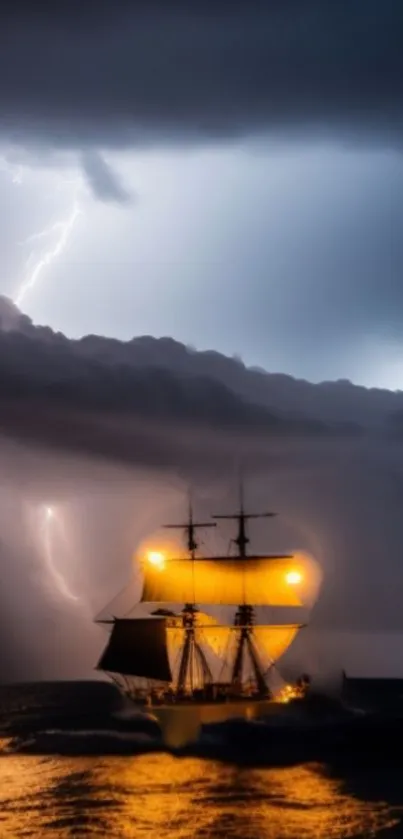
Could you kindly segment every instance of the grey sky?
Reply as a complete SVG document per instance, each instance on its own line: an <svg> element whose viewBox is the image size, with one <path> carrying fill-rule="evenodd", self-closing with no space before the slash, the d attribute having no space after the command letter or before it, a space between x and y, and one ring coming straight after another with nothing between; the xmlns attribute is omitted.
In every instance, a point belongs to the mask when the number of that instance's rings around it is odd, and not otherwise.
<svg viewBox="0 0 403 839"><path fill-rule="evenodd" d="M257 150L237 147L188 152L142 152L111 155L114 167L126 189L137 197L131 204L103 204L79 187L80 214L64 250L38 277L36 286L28 291L21 305L37 322L48 323L74 337L91 331L128 339L137 334L171 335L196 346L240 354L246 362L316 380L346 376L365 383L399 387L399 358L401 354L401 285L402 241L400 233L403 199L403 162L395 151L342 149L328 145L302 146L292 145ZM26 238L70 217L81 176L78 167L62 168L23 168L22 184L13 183L9 173L2 172L2 199L7 209L0 234L3 264L2 290L12 296L32 271L36 262L57 241L60 231L23 245ZM393 359L393 375L386 369Z"/></svg>

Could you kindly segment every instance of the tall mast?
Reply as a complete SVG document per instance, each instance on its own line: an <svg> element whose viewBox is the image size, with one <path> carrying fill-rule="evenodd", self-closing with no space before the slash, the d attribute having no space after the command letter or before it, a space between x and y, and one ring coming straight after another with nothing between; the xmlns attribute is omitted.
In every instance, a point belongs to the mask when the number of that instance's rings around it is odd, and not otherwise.
<svg viewBox="0 0 403 839"><path fill-rule="evenodd" d="M257 650L255 646L253 635L254 611L253 605L246 602L245 587L243 585L243 603L238 605L234 623L239 631L235 656L232 667L231 681L234 687L238 688L241 684L245 654L248 652L259 694L267 694L267 688ZM246 513L244 507L244 496L243 483L241 479L239 489L239 512L232 514L216 515L212 518L219 520L234 520L238 522L238 531L237 536L233 541L237 545L239 559L244 561L243 566L247 560L247 547L250 541L247 534L247 522L252 519L273 517L277 514L272 512L260 513ZM244 568L242 572L244 579Z"/></svg>
<svg viewBox="0 0 403 839"><path fill-rule="evenodd" d="M195 537L195 531L200 528L207 528L216 527L216 524L211 522L194 522L193 517L192 500L189 492L188 503L188 520L186 523L176 524L170 524L164 525L164 529L179 529L184 531L186 539L187 548L189 552L191 559L195 559L195 554L198 547Z"/></svg>
<svg viewBox="0 0 403 839"><path fill-rule="evenodd" d="M195 616L197 609L195 602L185 603L182 612L182 621L185 637L180 659L177 688L178 693L185 694L189 684L191 694L194 689L194 683L197 669L201 672L203 686L212 680L212 675L204 653L195 636ZM187 523L163 525L167 529L180 529L184 531L188 550L192 561L194 561L198 545L195 536L195 531L200 528L216 527L216 523L208 522L194 522L191 497L189 492L188 507L188 519ZM195 592L193 584L193 602Z"/></svg>
<svg viewBox="0 0 403 839"><path fill-rule="evenodd" d="M273 517L277 514L273 512L259 513L246 513L244 509L244 495L243 484L241 481L239 491L240 505L238 513L219 515L215 515L212 517L216 520L236 520L238 523L238 532L237 537L232 541L237 545L239 557L244 558L247 556L247 546L250 540L247 535L247 522L252 519L265 518L269 518Z"/></svg>

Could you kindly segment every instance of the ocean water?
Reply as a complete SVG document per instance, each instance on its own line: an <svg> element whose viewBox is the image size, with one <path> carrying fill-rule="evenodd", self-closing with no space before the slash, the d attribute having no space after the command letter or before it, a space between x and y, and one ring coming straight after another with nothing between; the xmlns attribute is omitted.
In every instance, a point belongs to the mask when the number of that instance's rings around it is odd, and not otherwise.
<svg viewBox="0 0 403 839"><path fill-rule="evenodd" d="M56 685L19 686L0 689L1 752L0 761L0 839L23 837L58 839L77 837L117 839L154 837L168 839L330 839L342 837L403 837L403 755L386 743L381 755L373 751L371 740L366 739L367 752L363 759L344 745L336 760L304 761L298 749L294 760L290 749L286 766L271 765L270 732L243 725L238 745L236 728L220 727L191 748L174 754L164 750L153 722L122 712L121 701L112 686L100 684L64 683Z"/></svg>

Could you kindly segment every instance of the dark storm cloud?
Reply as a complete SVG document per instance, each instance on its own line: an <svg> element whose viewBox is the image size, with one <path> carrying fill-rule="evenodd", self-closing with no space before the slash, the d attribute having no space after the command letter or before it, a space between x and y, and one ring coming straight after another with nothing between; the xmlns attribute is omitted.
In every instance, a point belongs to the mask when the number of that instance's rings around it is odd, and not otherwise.
<svg viewBox="0 0 403 839"><path fill-rule="evenodd" d="M0 429L17 437L56 446L86 450L122 459L131 459L130 453L148 465L174 459L178 450L186 446L187 433L194 439L213 430L226 434L266 439L319 438L353 436L360 433L359 425L340 415L325 422L300 407L286 410L277 405L270 407L259 394L260 376L253 389L254 374L237 364L234 371L219 354L207 354L207 365L198 366L196 354L189 353L186 348L168 339L160 343L147 339L127 343L90 336L78 341L72 341L48 328L35 327L27 316L22 316L12 302L2 297L0 301L0 380L2 399L0 410ZM244 373L252 379L252 389L242 392L245 381ZM231 383L227 372L238 375Z"/></svg>
<svg viewBox="0 0 403 839"><path fill-rule="evenodd" d="M104 202L113 202L123 204L130 202L131 198L130 194L122 185L111 167L101 155L100 153L94 150L89 150L82 154L81 159L83 170L89 185L95 197Z"/></svg>
<svg viewBox="0 0 403 839"><path fill-rule="evenodd" d="M0 298L0 380L1 388L0 429L20 439L97 454L123 461L132 459L145 465L173 464L178 456L185 461L197 438L201 462L204 456L202 447L211 443L211 433L216 434L217 452L230 451L235 438L241 443L255 438L259 446L263 441L357 439L368 431L379 434L387 432L396 438L403 404L403 394L355 386L345 381L316 385L284 375L248 368L241 362L212 351L196 352L169 338L157 340L146 336L126 342L94 336L72 341L46 327L37 327L6 298ZM389 421L396 413L397 421Z"/></svg>
<svg viewBox="0 0 403 839"><path fill-rule="evenodd" d="M322 134L343 131L350 137L362 133L390 142L400 141L402 124L403 62L403 8L400 0L340 0L336 3L321 0L227 3L222 0L164 3L155 1L87 3L34 4L8 1L1 7L0 98L3 130L16 141L27 141L29 133L72 147L85 141L123 145L153 140L242 136L270 129L289 132L312 129Z"/></svg>
<svg viewBox="0 0 403 839"><path fill-rule="evenodd" d="M227 447L226 435L250 436L266 439L327 437L332 431L325 423L309 418L297 418L268 410L263 406L246 401L222 384L211 379L198 377L184 379L175 373L153 366L138 369L116 365L110 360L106 363L87 361L67 343L37 343L29 338L10 333L0 337L1 354L0 375L2 398L0 410L0 430L18 439L63 449L95 454L109 459L159 467L186 461L197 441L196 459L202 458L212 432L219 434L218 449ZM344 426L335 424L334 431L345 436Z"/></svg>

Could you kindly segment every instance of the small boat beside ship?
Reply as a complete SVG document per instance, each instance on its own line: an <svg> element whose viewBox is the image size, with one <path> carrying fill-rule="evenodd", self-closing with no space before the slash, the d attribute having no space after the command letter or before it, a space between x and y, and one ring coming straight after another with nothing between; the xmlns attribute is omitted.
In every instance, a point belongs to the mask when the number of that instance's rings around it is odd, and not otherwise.
<svg viewBox="0 0 403 839"><path fill-rule="evenodd" d="M242 495L237 513L213 516L213 521L195 522L190 503L187 523L165 527L182 529L186 538L185 556L169 557L159 551L150 551L144 559L142 593L130 616L101 621L111 631L97 668L107 673L131 701L158 721L165 744L172 746L181 746L196 739L202 726L237 718L251 720L281 712L289 702L303 697L309 682L304 677L294 686L277 677L277 664L306 622L307 612L304 606L304 592L307 575L312 574L313 561L304 555L250 553L247 525L253 519L273 517L273 513L245 513ZM224 520L235 520L238 532L232 543L234 550L226 556L201 554L196 538L198 529L215 527ZM292 607L292 614L302 618L294 622L270 622L271 607Z"/></svg>

